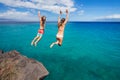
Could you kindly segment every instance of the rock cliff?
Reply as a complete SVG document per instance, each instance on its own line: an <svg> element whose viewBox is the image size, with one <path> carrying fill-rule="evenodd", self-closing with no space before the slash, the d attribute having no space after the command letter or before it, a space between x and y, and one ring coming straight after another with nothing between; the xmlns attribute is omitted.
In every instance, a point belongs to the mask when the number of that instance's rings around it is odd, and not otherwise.
<svg viewBox="0 0 120 80"><path fill-rule="evenodd" d="M18 52L14 50L9 52L5 52L5 54L1 49L0 52L0 80L41 80L49 74L49 73L43 65L43 64L35 60L27 58L28 57L23 56Z"/></svg>

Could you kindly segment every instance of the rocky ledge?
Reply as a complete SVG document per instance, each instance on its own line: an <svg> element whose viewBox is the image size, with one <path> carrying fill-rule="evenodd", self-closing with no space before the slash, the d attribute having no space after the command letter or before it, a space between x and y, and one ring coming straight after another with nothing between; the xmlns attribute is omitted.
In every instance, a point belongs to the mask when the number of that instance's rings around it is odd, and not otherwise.
<svg viewBox="0 0 120 80"><path fill-rule="evenodd" d="M20 53L14 50L9 52L5 52L5 54L1 49L0 51L0 80L43 80L43 78L47 76L49 73L46 69L42 64L42 63L39 62L32 59L30 59L24 56L20 55Z"/></svg>

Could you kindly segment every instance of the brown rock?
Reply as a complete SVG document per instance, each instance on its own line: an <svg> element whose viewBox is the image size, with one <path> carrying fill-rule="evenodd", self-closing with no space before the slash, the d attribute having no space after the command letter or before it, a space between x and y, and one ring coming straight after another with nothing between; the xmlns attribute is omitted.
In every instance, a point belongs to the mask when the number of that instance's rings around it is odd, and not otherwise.
<svg viewBox="0 0 120 80"><path fill-rule="evenodd" d="M4 51L0 50L0 54L4 53L2 52Z"/></svg>
<svg viewBox="0 0 120 80"><path fill-rule="evenodd" d="M14 50L14 51L7 52L3 54L3 51L0 50L0 80L40 80L47 76L49 73L43 65L43 64L39 62L32 59L28 59L27 57L20 55L20 53Z"/></svg>

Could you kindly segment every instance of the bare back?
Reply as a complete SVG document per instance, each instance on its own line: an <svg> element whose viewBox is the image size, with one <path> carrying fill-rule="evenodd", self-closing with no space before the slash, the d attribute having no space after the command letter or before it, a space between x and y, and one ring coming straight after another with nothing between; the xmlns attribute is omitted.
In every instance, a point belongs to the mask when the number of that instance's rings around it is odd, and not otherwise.
<svg viewBox="0 0 120 80"><path fill-rule="evenodd" d="M64 33L65 24L63 23L64 24L58 23L58 33L59 35L63 35Z"/></svg>
<svg viewBox="0 0 120 80"><path fill-rule="evenodd" d="M40 20L40 29L44 29L45 23L44 25L42 20Z"/></svg>
<svg viewBox="0 0 120 80"><path fill-rule="evenodd" d="M66 24L68 20L68 10L66 10L66 18L64 22L62 24L61 21L60 16L62 13L60 10L60 15L58 17L58 33L56 34L63 35L64 33L64 29Z"/></svg>

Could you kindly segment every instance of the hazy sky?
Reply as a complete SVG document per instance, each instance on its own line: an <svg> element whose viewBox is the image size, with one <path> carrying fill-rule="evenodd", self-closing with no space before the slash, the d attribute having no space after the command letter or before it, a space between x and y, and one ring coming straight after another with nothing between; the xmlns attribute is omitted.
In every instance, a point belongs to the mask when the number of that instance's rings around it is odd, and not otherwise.
<svg viewBox="0 0 120 80"><path fill-rule="evenodd" d="M0 0L0 18L1 20L8 19L19 20L28 21L37 21L39 20L37 14L39 10L41 11L41 15L45 15L47 17L47 21L57 21L58 14L60 9L62 10L64 14L63 15L62 17L65 17L65 9L69 9L70 13L70 17L69 20L72 21L86 21L105 20L111 20L109 21L119 20L120 22L120 0Z"/></svg>

